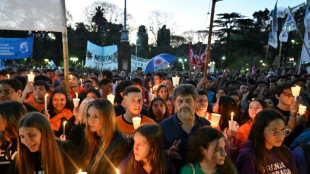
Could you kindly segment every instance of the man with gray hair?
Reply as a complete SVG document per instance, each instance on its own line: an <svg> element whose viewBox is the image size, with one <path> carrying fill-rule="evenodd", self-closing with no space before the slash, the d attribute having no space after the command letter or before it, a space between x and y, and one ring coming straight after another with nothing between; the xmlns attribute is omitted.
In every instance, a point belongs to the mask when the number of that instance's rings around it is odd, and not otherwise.
<svg viewBox="0 0 310 174"><path fill-rule="evenodd" d="M207 125L211 125L209 121L202 117L197 116L195 113L196 106L196 102L198 94L197 89L193 85L189 84L182 84L175 88L173 91L172 97L174 101L176 112L176 114L162 121L160 125L163 131L165 145L166 153L174 162L178 171L184 164L185 157L185 153L187 150L187 142L190 135L200 127Z"/></svg>

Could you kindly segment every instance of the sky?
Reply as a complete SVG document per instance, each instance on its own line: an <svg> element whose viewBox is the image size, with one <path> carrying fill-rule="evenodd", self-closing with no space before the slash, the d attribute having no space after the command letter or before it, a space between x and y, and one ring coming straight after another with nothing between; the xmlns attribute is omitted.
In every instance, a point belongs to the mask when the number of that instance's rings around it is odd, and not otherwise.
<svg viewBox="0 0 310 174"><path fill-rule="evenodd" d="M194 31L201 30L205 30L209 25L210 15L206 15L209 11L211 13L211 0L127 0L127 13L130 13L133 17L136 23L130 25L136 26L143 25L147 25L147 18L150 12L158 10L166 12L173 15L176 25L176 34L179 34L185 31L194 30ZM236 12L241 14L249 18L252 18L252 14L256 11L267 9L272 10L277 0L224 0L216 3L215 10L215 15L221 13L229 13ZM66 6L67 10L71 13L73 17L73 21L78 22L85 22L85 16L84 11L85 7L90 6L94 2L99 0L66 0ZM306 3L306 0L278 0L278 9L283 9L289 7L287 6L293 7L302 3ZM114 4L122 9L124 8L124 0L101 0L109 3Z"/></svg>

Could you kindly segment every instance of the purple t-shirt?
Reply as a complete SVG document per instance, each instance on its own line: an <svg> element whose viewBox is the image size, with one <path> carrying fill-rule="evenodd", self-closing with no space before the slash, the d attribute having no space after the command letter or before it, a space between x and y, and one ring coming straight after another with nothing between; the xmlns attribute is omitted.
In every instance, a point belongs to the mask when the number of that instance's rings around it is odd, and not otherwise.
<svg viewBox="0 0 310 174"><path fill-rule="evenodd" d="M240 174L256 174L260 173L255 163L256 162L256 158L252 147L252 142L249 141L244 144L243 148L239 151L239 154L236 162L236 166ZM287 152L289 153L290 158L291 168L288 168L284 163L282 159L275 155L274 148L271 150L267 150L270 155L273 161L273 163L271 163L266 166L264 166L265 173L268 174L275 174L279 173L279 174L283 173L288 174L295 174L299 173L297 171L295 158L293 154L289 148L287 148Z"/></svg>

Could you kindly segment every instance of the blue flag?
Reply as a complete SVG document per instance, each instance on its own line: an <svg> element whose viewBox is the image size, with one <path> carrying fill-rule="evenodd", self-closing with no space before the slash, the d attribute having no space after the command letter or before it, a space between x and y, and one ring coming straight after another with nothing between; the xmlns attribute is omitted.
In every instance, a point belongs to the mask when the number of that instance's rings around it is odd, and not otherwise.
<svg viewBox="0 0 310 174"><path fill-rule="evenodd" d="M0 38L0 59L22 59L31 57L32 53L33 41L33 37L30 37L26 38Z"/></svg>

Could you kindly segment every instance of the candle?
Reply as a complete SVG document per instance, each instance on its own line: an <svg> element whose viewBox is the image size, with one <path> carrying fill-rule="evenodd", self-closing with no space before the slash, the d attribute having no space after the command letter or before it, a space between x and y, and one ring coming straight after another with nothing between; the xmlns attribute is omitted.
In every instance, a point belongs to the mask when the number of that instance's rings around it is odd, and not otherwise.
<svg viewBox="0 0 310 174"><path fill-rule="evenodd" d="M300 104L299 106L299 110L298 111L299 115L304 115L307 107Z"/></svg>
<svg viewBox="0 0 310 174"><path fill-rule="evenodd" d="M7 78L10 79L10 75L8 74L7 73Z"/></svg>
<svg viewBox="0 0 310 174"><path fill-rule="evenodd" d="M44 97L45 110L47 110L47 98L48 94L47 93Z"/></svg>
<svg viewBox="0 0 310 174"><path fill-rule="evenodd" d="M217 128L221 117L221 115L219 114L212 113L211 116L211 125L213 128Z"/></svg>
<svg viewBox="0 0 310 174"><path fill-rule="evenodd" d="M83 83L82 79L83 78L80 78L81 88L83 84L82 81Z"/></svg>
<svg viewBox="0 0 310 174"><path fill-rule="evenodd" d="M82 172L80 168L79 173L76 174L87 174L87 172Z"/></svg>
<svg viewBox="0 0 310 174"><path fill-rule="evenodd" d="M179 78L177 75L174 77L172 77L173 82L173 86L175 86L179 85L180 76Z"/></svg>
<svg viewBox="0 0 310 174"><path fill-rule="evenodd" d="M207 113L206 118L208 121L209 119L209 113Z"/></svg>
<svg viewBox="0 0 310 174"><path fill-rule="evenodd" d="M72 80L72 75L70 75L70 80Z"/></svg>
<svg viewBox="0 0 310 174"><path fill-rule="evenodd" d="M195 72L196 67L194 66L193 68Z"/></svg>
<svg viewBox="0 0 310 174"><path fill-rule="evenodd" d="M136 129L140 126L141 122L141 117L133 117L132 120L134 128L135 129Z"/></svg>
<svg viewBox="0 0 310 174"><path fill-rule="evenodd" d="M296 87L291 87L292 93L292 94L294 97L294 101L296 101L297 96L299 96L301 88L300 86L294 86Z"/></svg>
<svg viewBox="0 0 310 174"><path fill-rule="evenodd" d="M233 125L233 117L234 113L232 111L231 115L230 128L232 130L234 130Z"/></svg>
<svg viewBox="0 0 310 174"><path fill-rule="evenodd" d="M35 81L34 80L35 75L31 72L30 74L27 74L28 79L28 83L31 82Z"/></svg>
<svg viewBox="0 0 310 174"><path fill-rule="evenodd" d="M111 102L112 106L114 103L115 95L111 94L109 95L107 95L107 99Z"/></svg>
<svg viewBox="0 0 310 174"><path fill-rule="evenodd" d="M117 168L116 170L116 174L120 174L119 170Z"/></svg>
<svg viewBox="0 0 310 174"><path fill-rule="evenodd" d="M76 93L76 97L78 100L78 93Z"/></svg>
<svg viewBox="0 0 310 174"><path fill-rule="evenodd" d="M65 129L66 121L64 121L63 124L63 133L65 136Z"/></svg>

